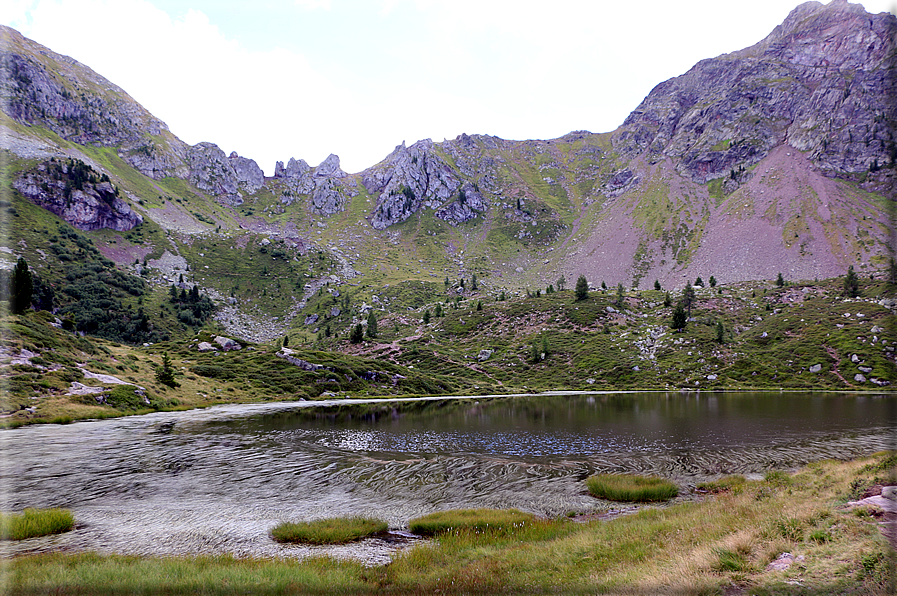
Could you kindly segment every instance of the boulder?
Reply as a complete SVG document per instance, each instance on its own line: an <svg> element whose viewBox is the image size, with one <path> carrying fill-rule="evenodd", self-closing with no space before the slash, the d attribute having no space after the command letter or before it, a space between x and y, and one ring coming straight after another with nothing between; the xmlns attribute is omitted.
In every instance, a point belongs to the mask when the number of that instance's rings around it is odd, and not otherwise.
<svg viewBox="0 0 897 596"><path fill-rule="evenodd" d="M489 349L484 349L479 352L477 357L478 361L483 362L489 359L494 352L493 350Z"/></svg>
<svg viewBox="0 0 897 596"><path fill-rule="evenodd" d="M216 351L217 349L215 346L208 342L202 342L197 345L198 352L205 352Z"/></svg>
<svg viewBox="0 0 897 596"><path fill-rule="evenodd" d="M212 340L216 343L225 351L239 350L242 349L242 346L234 340L226 337L221 336L217 336Z"/></svg>
<svg viewBox="0 0 897 596"><path fill-rule="evenodd" d="M817 373L821 372L822 368L822 364L815 364L811 366L810 366L808 370L812 373Z"/></svg>

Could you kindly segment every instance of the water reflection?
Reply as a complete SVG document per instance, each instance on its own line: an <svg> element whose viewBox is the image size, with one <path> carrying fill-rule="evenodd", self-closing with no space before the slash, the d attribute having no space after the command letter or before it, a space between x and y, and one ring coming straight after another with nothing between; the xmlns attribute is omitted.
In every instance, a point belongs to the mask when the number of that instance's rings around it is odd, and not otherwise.
<svg viewBox="0 0 897 596"><path fill-rule="evenodd" d="M362 514L381 516L401 528L409 518L438 509L470 506L515 507L546 515L589 510L601 505L583 492L582 478L600 471L658 473L686 485L717 474L762 472L773 467L788 468L821 458L858 456L893 447L896 398L841 395L771 394L654 394L606 394L483 400L402 401L310 407L309 403L236 406L55 426L23 428L1 433L3 509L57 506L73 508L80 525L75 533L3 547L20 551L65 548L144 554L220 553L262 556L302 556L308 549L276 545L266 534L279 520ZM387 557L392 545L368 546L365 552Z"/></svg>

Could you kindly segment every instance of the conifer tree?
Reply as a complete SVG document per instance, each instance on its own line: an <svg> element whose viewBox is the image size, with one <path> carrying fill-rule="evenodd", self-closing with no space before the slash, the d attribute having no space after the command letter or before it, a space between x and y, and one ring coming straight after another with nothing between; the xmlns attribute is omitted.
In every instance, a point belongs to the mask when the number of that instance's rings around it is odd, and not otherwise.
<svg viewBox="0 0 897 596"><path fill-rule="evenodd" d="M580 275L577 281L575 288L575 297L576 301L580 301L586 299L588 296L588 283L584 275Z"/></svg>
<svg viewBox="0 0 897 596"><path fill-rule="evenodd" d="M372 309L369 313L367 320L367 336L370 338L376 338L378 334L378 329L376 315Z"/></svg>
<svg viewBox="0 0 897 596"><path fill-rule="evenodd" d="M24 258L20 257L17 262L10 280L10 289L9 299L11 312L15 314L20 314L30 308L33 290L33 280L32 275Z"/></svg>
<svg viewBox="0 0 897 596"><path fill-rule="evenodd" d="M843 292L845 296L853 298L859 296L859 281L852 265L850 265L844 281Z"/></svg>

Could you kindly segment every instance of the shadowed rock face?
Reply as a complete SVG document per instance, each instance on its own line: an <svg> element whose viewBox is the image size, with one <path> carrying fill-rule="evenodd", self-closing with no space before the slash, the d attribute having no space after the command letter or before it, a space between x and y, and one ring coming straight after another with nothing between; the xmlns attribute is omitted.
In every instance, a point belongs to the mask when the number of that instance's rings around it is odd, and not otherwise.
<svg viewBox="0 0 897 596"><path fill-rule="evenodd" d="M679 172L699 184L728 174L739 165L752 165L765 157L771 149L785 142L810 154L811 159L828 174L864 172L892 162L895 156L895 123L897 119L894 42L897 31L897 19L891 14L868 15L860 5L835 0L826 6L811 1L798 7L766 39L748 49L702 61L685 74L658 85L624 123L615 138L615 148L632 157L641 154L673 157Z"/></svg>
<svg viewBox="0 0 897 596"><path fill-rule="evenodd" d="M118 197L118 191L108 180L100 181L85 181L74 184L71 176L72 168L69 164L45 162L33 170L25 173L14 181L13 186L24 196L36 204L59 216L76 228L87 231L107 228L119 231L130 230L143 222L142 216L133 212L127 203Z"/></svg>

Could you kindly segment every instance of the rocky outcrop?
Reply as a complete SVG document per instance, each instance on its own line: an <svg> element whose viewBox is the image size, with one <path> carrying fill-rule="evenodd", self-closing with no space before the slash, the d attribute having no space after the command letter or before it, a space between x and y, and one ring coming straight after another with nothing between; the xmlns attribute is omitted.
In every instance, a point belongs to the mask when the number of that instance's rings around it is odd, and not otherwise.
<svg viewBox="0 0 897 596"><path fill-rule="evenodd" d="M452 201L435 212L435 216L454 226L470 220L486 210L487 206L482 196L473 184L467 183L459 190L457 199Z"/></svg>
<svg viewBox="0 0 897 596"><path fill-rule="evenodd" d="M229 155L228 160L233 170L238 185L249 194L254 194L260 190L264 185L264 173L255 161L251 159L239 156L235 151Z"/></svg>
<svg viewBox="0 0 897 596"><path fill-rule="evenodd" d="M82 162L73 160L59 161L54 159L43 163L19 176L13 183L14 188L30 201L62 218L76 228L87 231L105 228L121 231L130 230L143 222L142 217L133 211L127 203L119 197L119 191L104 174L99 174Z"/></svg>
<svg viewBox="0 0 897 596"><path fill-rule="evenodd" d="M772 148L785 143L810 154L812 160L831 175L872 171L894 162L897 106L892 100L897 92L895 45L897 18L887 13L868 15L860 5L834 0L825 6L813 1L798 6L766 39L748 49L700 62L684 75L659 84L624 123L614 138L615 148L630 157L643 154L672 157L680 174L700 183L727 175L762 160Z"/></svg>
<svg viewBox="0 0 897 596"><path fill-rule="evenodd" d="M355 181L348 180L346 173L341 170L339 156L331 154L316 168L312 168L303 160L290 159L286 168L280 160L276 164L274 177L286 181L286 190L281 196L281 203L292 204L298 195L310 195L310 203L314 212L328 216L342 211L348 198L357 194L353 187Z"/></svg>
<svg viewBox="0 0 897 596"><path fill-rule="evenodd" d="M362 181L369 194L378 193L377 205L371 217L371 225L378 230L405 220L422 207L438 208L460 188L461 182L454 171L434 150L434 144L429 138L406 148L404 141L380 164L362 173ZM459 214L464 212L463 208L458 209Z"/></svg>
<svg viewBox="0 0 897 596"><path fill-rule="evenodd" d="M248 194L254 194L264 186L264 174L255 161L238 155L233 151L228 158L218 146L212 143L202 142L189 149L188 158L190 170L190 181L199 189L215 196L219 202L233 206L237 206L243 203L243 195L240 188Z"/></svg>

